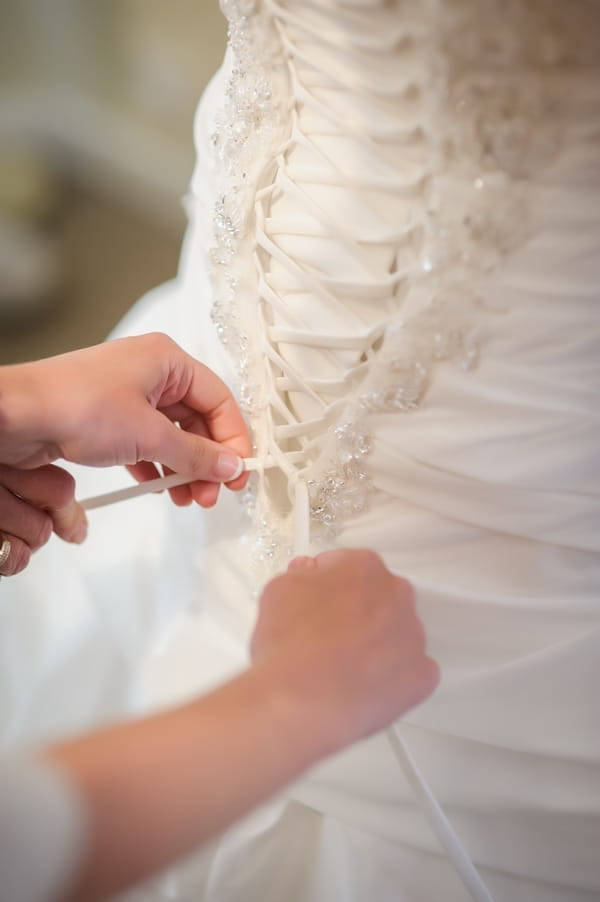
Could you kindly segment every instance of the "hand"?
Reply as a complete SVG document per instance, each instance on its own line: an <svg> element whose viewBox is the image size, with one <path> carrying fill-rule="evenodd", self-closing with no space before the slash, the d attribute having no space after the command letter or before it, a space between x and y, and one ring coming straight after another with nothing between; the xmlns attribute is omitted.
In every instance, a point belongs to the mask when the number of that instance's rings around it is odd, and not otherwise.
<svg viewBox="0 0 600 902"><path fill-rule="evenodd" d="M292 562L287 574L277 577L268 584L261 598L258 621L251 641L251 652L255 665L275 666L282 694L306 714L307 728L324 742L317 754L328 754L380 729L426 698L435 688L439 680L438 665L426 655L424 630L415 610L414 592L409 582L391 574L374 552L360 550L337 550Z"/></svg>
<svg viewBox="0 0 600 902"><path fill-rule="evenodd" d="M67 541L82 542L87 533L87 524L84 510L74 499L75 482L71 475L57 466L49 465L30 470L22 470L0 465L0 524L4 538L12 544L7 560L0 568L0 575L7 576L17 574L26 567L32 553L48 541L53 531Z"/></svg>
<svg viewBox="0 0 600 902"><path fill-rule="evenodd" d="M228 388L214 373L185 353L169 337L157 333L112 342L33 363L3 368L1 375L0 414L0 461L22 468L37 468L60 458L92 466L126 465L137 479L144 480L160 475L154 463L162 464L166 471L198 477L198 481L170 491L177 504L188 504L192 499L205 506L215 504L221 481L236 490L246 485L246 474L231 479L240 468L239 457L251 454L251 443L243 418Z"/></svg>
<svg viewBox="0 0 600 902"><path fill-rule="evenodd" d="M252 641L253 666L210 693L179 708L107 729L51 750L49 757L65 771L83 796L90 819L90 843L73 898L105 898L189 853L199 843L222 833L225 828L332 752L382 727L428 695L438 682L438 667L425 655L423 629L415 613L413 593L407 581L393 577L376 554L366 551L335 551L293 563L288 573L273 580L263 592L257 626Z"/></svg>

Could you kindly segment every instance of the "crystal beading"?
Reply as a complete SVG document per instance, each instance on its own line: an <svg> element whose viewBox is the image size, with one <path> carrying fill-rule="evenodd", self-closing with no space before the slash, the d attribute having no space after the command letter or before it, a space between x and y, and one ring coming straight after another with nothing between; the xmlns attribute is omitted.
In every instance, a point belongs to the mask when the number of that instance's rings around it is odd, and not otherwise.
<svg viewBox="0 0 600 902"><path fill-rule="evenodd" d="M372 415L386 411L411 414L421 406L439 361L449 361L470 370L479 356L478 323L489 309L480 290L484 280L528 234L528 177L552 158L561 137L560 96L552 77L556 70L573 59L573 35L565 25L569 12L561 16L548 0L431 0L426 4L390 4L407 23L407 41L374 53L414 53L417 45L422 55L421 70L407 86L398 85L398 103L412 97L421 112L418 127L404 139L411 155L411 141L419 144L424 173L414 200L411 225L397 241L398 259L412 260L390 297L382 291L380 321L383 337L366 344L361 357L368 362L359 380L340 372L340 389L346 402L336 422L324 414L321 446L310 441L306 466L288 470L292 477L299 470L308 483L314 539L329 542L339 531L345 519L366 509L370 491L368 464ZM306 96L274 102L271 81L274 73L294 69L293 25L287 3L223 0L222 7L229 20L229 44L235 58L224 108L213 140L224 185L214 210L213 273L216 292L212 315L220 338L236 360L241 400L254 425L257 439L280 449L305 447L300 439L278 445L270 404L289 405L275 384L286 368L274 342L267 367L249 358L250 342L240 316L238 269L256 221L252 215L257 193L275 185L282 164L275 151L281 133L293 145L292 128L300 129ZM278 567L290 552L290 517L263 484L254 489L255 557ZM268 325L258 303L251 333L268 341ZM363 86L363 103L370 90L379 121L377 89ZM326 52L320 56L324 84L330 79ZM373 154L386 151L365 133L364 139ZM345 51L351 60L353 34L349 34ZM319 275L311 270L310 275L318 290ZM338 14L342 28L345 13L340 6ZM264 308L272 301L262 294ZM266 199L263 219L269 219Z"/></svg>
<svg viewBox="0 0 600 902"><path fill-rule="evenodd" d="M218 337L235 361L238 395L241 407L249 416L254 412L260 393L256 380L251 375L248 337L242 325L235 300L238 287L237 273L242 243L249 235L254 197L260 169L261 151L270 146L280 121L279 111L272 103L271 87L265 72L275 49L272 31L262 18L255 15L258 5L255 0L220 0L220 7L228 22L228 46L234 59L226 89L226 103L217 118L212 140L217 162L218 191L213 214L213 244L209 252L214 295L211 315Z"/></svg>

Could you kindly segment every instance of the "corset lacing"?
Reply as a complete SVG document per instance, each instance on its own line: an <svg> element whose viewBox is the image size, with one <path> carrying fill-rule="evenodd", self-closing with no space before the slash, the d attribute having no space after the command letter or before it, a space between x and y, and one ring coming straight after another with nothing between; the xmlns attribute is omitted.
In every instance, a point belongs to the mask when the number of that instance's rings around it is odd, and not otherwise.
<svg viewBox="0 0 600 902"><path fill-rule="evenodd" d="M516 25L498 4L421 2L388 3L366 0L290 3L280 0L220 0L230 23L230 41L236 60L228 89L230 112L215 142L228 182L217 205L215 323L237 360L242 392L255 430L257 459L265 466L257 481L258 537L257 554L274 570L282 564L281 549L301 555L315 549L310 540L331 536L343 518L364 510L370 481L364 461L370 449L369 416L381 410L411 411L420 404L437 360L453 358L468 366L476 356L467 328L478 300L474 286L522 236L514 224L523 222L522 208L514 204L513 180L502 160L528 158L531 121L546 121L545 92L524 92L514 83ZM390 744L415 797L473 899L488 902L492 898L393 725L388 732ZM478 64L499 34L493 77L484 78L463 51L462 22L469 26L469 50ZM238 257L252 268L235 276ZM511 11L526 16L525 4L510 4ZM486 18L490 11L500 16L492 28Z"/></svg>
<svg viewBox="0 0 600 902"><path fill-rule="evenodd" d="M371 446L365 422L370 411L386 407L407 410L417 405L434 358L449 356L437 328L437 346L400 364L381 353L392 324L408 335L411 327L398 318L410 289L414 306L419 282L429 276L429 265L421 259L423 231L430 225L420 199L431 162L419 119L419 89L413 67L386 73L379 66L366 86L347 64L347 56L360 55L359 71L368 57L381 52L382 30L365 27L364 15L347 8L342 13L343 30L350 24L351 41L341 54L337 20L317 3L305 3L301 17L276 0L266 0L264 7L283 52L289 102L286 134L273 150L271 165L257 180L252 213L256 294L236 298L242 332L256 335L257 353L252 376L250 415L257 422L257 455L272 459L285 476L290 508L279 512L266 541L266 556L273 562L277 537L287 534L298 519L299 498L311 508L302 522L311 521L315 539L334 535L344 517L364 510L370 482L363 462ZM390 28L384 30L384 47L393 59L398 42L411 44L394 15L388 14ZM348 78L363 107L354 121L344 115L343 96L348 92ZM392 193L402 201L400 216L383 213L382 196ZM348 261L347 276L339 262L330 263L319 248L320 236L337 258ZM303 310L302 297L309 297L319 310L317 323ZM350 151L347 159L336 160L335 142L342 137ZM336 191L346 199L350 211L345 219L336 203ZM273 521L274 494L266 489L264 506ZM310 21L306 43L306 15L321 17L322 30ZM315 199L315 185L325 187L325 202ZM288 247L297 238L304 249L302 256ZM405 111L401 122L395 114L398 102ZM392 390L379 378L385 371ZM406 151L397 161L395 147ZM296 534L293 551L300 551Z"/></svg>
<svg viewBox="0 0 600 902"><path fill-rule="evenodd" d="M386 162L385 145L414 147L423 143L416 114L399 124L392 115L370 116L368 133L364 123L347 121L305 84L313 68L318 69L320 86L336 91L348 91L348 80L335 75L335 66L323 72L321 58L337 54L336 42L329 45L325 32L307 52L289 33L301 39L304 23L275 0L266 0L265 5L275 24L285 54L291 90L290 133L274 154L275 166L268 183L256 191L254 202L254 264L257 280L260 361L258 397L262 395L259 458L284 475L291 507L287 529L293 554L309 554L316 505L311 493L315 466L325 453L338 458L336 469L321 475L321 482L347 485L359 482L355 506L361 507L365 477L359 459L368 449L368 439L361 434L357 396L365 397L365 382L373 371L386 331L401 309L405 281L429 273L418 257L424 225L422 209L416 201L423 189L426 172L418 165L392 166ZM475 901L488 902L492 899L455 833L411 757L397 726L388 729L389 742L406 778L440 842ZM299 149L311 162L308 178L339 186L353 198L363 217L347 222L330 207L319 204L303 186L297 159L293 176L290 172L290 156ZM354 265L347 279L318 266L309 246L304 261L286 251L286 237L317 233L322 229L338 251L352 258ZM344 173L302 126L307 114L317 125L317 131L345 136L360 147L364 162L360 172ZM366 91L358 78L351 86L355 96L361 96L367 104L385 104L403 97L410 108L416 84L410 72L403 86L393 77L374 78ZM368 192L383 189L405 198L405 217L389 222L379 212ZM328 331L318 323L307 323L303 311L289 302L293 292L306 293L317 300L324 319L337 324ZM353 53L381 52L381 29L373 36L357 27ZM308 367L294 365L295 350L303 347L313 354L320 372L312 376ZM390 30L384 41L391 51L401 38L399 28ZM372 248L387 248L387 271L372 255ZM257 313L245 310L240 318L243 323ZM272 204L281 201L274 219L270 218ZM351 446L362 443L362 453L353 455ZM347 496L339 501L347 508Z"/></svg>

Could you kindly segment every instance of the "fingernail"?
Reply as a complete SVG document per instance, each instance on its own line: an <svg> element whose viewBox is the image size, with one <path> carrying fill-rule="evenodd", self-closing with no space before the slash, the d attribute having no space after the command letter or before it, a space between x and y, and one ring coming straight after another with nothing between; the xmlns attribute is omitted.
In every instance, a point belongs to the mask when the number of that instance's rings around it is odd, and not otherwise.
<svg viewBox="0 0 600 902"><path fill-rule="evenodd" d="M298 556L292 560L288 566L288 571L292 571L311 568L316 566L316 562L312 557L306 556Z"/></svg>
<svg viewBox="0 0 600 902"><path fill-rule="evenodd" d="M242 459L233 454L225 453L221 453L218 458L215 470L215 475L221 482L229 482L234 480L240 476L244 468L244 463Z"/></svg>

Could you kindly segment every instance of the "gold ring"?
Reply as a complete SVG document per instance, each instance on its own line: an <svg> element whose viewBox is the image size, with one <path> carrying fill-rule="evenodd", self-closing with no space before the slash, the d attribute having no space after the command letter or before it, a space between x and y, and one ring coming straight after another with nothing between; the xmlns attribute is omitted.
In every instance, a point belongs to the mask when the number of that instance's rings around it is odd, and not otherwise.
<svg viewBox="0 0 600 902"><path fill-rule="evenodd" d="M4 534L0 532L0 536L2 540L0 546L0 567L4 566L8 559L11 551L11 542L6 538Z"/></svg>

